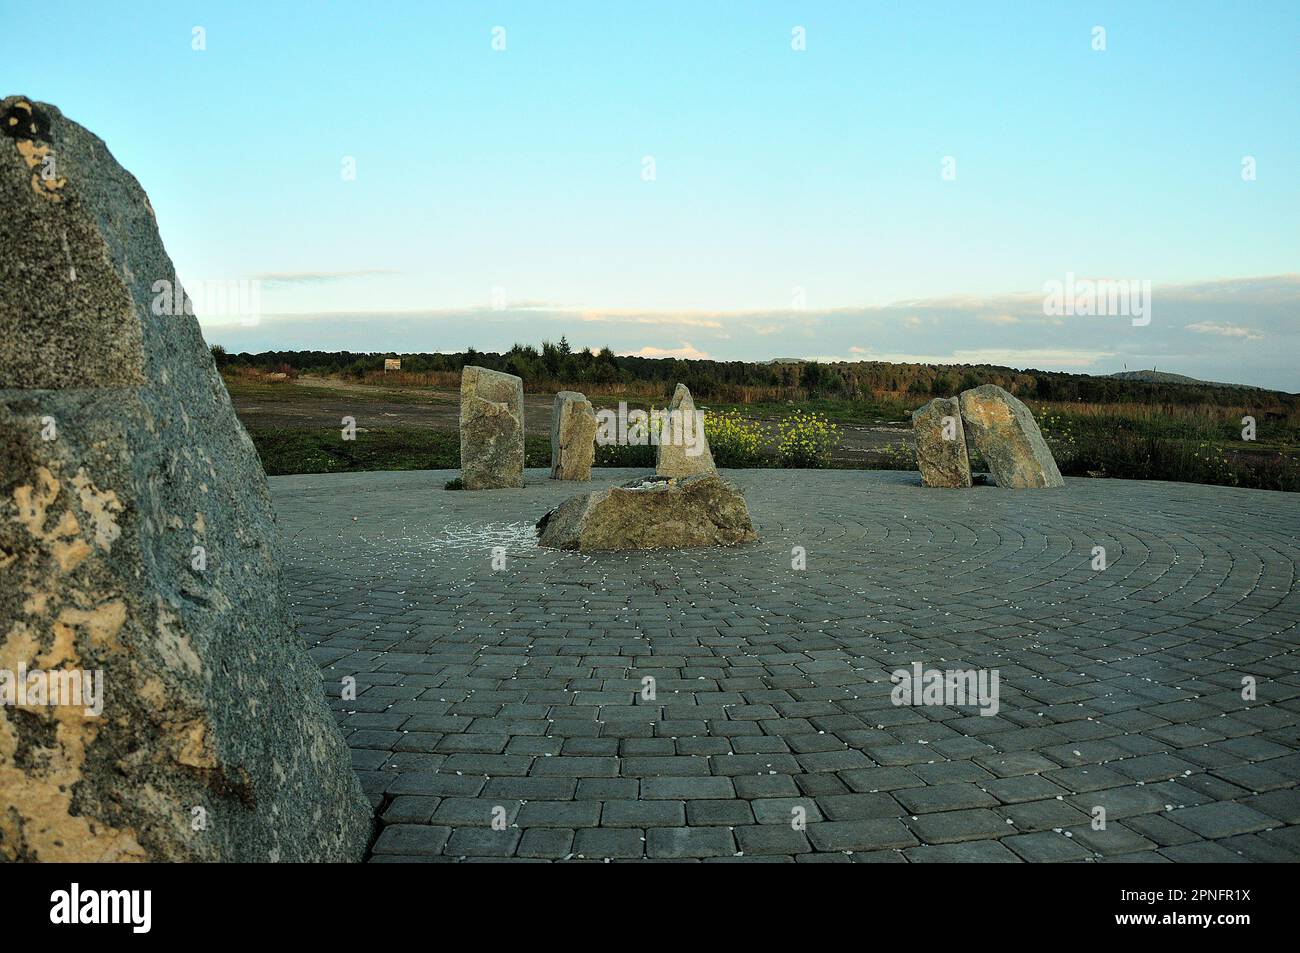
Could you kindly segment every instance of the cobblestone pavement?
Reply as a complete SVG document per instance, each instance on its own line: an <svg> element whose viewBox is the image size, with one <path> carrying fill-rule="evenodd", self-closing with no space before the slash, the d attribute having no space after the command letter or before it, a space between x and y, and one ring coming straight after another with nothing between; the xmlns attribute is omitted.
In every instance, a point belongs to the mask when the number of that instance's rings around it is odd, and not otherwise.
<svg viewBox="0 0 1300 953"><path fill-rule="evenodd" d="M1300 508L1294 495L1155 482L1068 480L1065 490L924 490L913 473L835 471L733 471L726 475L744 490L762 542L736 549L586 556L537 549L530 524L548 508L587 485L553 482L531 469L524 490L445 492L446 471L272 478L299 619L362 779L383 821L373 860L623 858L798 861L1293 861L1300 857L1300 664L1296 584ZM996 669L1000 708L893 705L890 674L915 662L939 669ZM592 489L627 479L640 471L598 470ZM344 676L356 676L356 700L340 700ZM791 569L794 546L806 547L806 570ZM1108 568L1093 570L1093 547L1105 546ZM655 678L655 700L641 697L645 676ZM505 569L492 570L495 546L506 551ZM1257 699L1243 700L1244 678L1256 682ZM1095 808L1105 808L1105 829L1093 830Z"/></svg>

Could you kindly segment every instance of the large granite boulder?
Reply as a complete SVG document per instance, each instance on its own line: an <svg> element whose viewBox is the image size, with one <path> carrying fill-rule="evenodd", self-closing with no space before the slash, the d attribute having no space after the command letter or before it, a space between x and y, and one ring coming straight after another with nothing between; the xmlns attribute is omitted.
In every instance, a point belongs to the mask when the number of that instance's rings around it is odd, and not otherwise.
<svg viewBox="0 0 1300 953"><path fill-rule="evenodd" d="M286 597L269 489L254 446L238 420L192 314L154 312L155 281L177 282L148 201L138 182L114 160L103 142L50 106L12 96L0 101L0 698L0 859L37 861L333 861L361 859L371 831L371 812L323 695L320 671L295 631Z"/></svg>
<svg viewBox="0 0 1300 953"><path fill-rule="evenodd" d="M925 487L972 487L972 480L958 398L935 398L912 413L912 418L918 466Z"/></svg>
<svg viewBox="0 0 1300 953"><path fill-rule="evenodd" d="M678 477L716 473L715 465L705 434L702 417L696 410L690 391L685 385L678 383L668 408L668 414L659 433L656 451L656 473L661 476Z"/></svg>
<svg viewBox="0 0 1300 953"><path fill-rule="evenodd" d="M571 391L562 391L556 394L552 416L551 443L552 479L589 481L594 460L597 420L592 405L583 394Z"/></svg>
<svg viewBox="0 0 1300 953"><path fill-rule="evenodd" d="M961 415L965 429L972 436L974 446L985 461L994 480L999 487L1016 488L1061 487L1064 482L1056 463L1029 408L1009 392L995 385L987 384L963 392L959 398Z"/></svg>
<svg viewBox="0 0 1300 953"><path fill-rule="evenodd" d="M757 539L743 496L734 486L715 475L698 475L681 479L658 477L634 480L622 486L573 497L542 517L538 524L541 546L581 551L613 551L734 545Z"/></svg>
<svg viewBox="0 0 1300 953"><path fill-rule="evenodd" d="M460 392L460 455L463 487L468 490L519 487L524 485L523 472L525 453L522 379L517 376L477 366L464 366Z"/></svg>

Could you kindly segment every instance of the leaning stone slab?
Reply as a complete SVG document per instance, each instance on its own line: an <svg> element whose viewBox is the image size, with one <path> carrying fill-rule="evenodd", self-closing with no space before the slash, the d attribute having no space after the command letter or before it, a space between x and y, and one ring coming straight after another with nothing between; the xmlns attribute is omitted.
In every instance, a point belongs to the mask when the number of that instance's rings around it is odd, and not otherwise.
<svg viewBox="0 0 1300 953"><path fill-rule="evenodd" d="M583 394L571 391L562 391L556 394L552 413L551 452L552 466L551 475L552 479L590 481L595 449L594 441L597 428L597 420L592 405Z"/></svg>
<svg viewBox="0 0 1300 953"><path fill-rule="evenodd" d="M179 288L146 195L97 138L47 105L13 96L0 101L0 699L0 859L35 861L337 861L363 858L372 816L322 692L321 674L297 634L286 597L277 533L265 475ZM175 291L158 308L160 281Z"/></svg>
<svg viewBox="0 0 1300 953"><path fill-rule="evenodd" d="M962 392L959 399L961 415L966 431L971 434L975 448L984 459L995 482L1001 487L1016 488L1059 487L1065 485L1059 469L1028 407L1007 391L995 385L988 384Z"/></svg>
<svg viewBox="0 0 1300 953"><path fill-rule="evenodd" d="M462 480L465 490L523 487L524 447L523 385L520 377L477 366L465 366L462 373L459 427Z"/></svg>
<svg viewBox="0 0 1300 953"><path fill-rule="evenodd" d="M560 549L590 551L614 551L736 545L757 539L743 496L734 486L715 475L699 475L680 479L660 477L635 480L621 486L573 497L542 517L538 524L540 545Z"/></svg>
<svg viewBox="0 0 1300 953"><path fill-rule="evenodd" d="M972 480L958 398L935 398L912 413L912 418L918 464L923 484L928 487L972 487Z"/></svg>
<svg viewBox="0 0 1300 953"><path fill-rule="evenodd" d="M661 476L678 477L715 473L716 469L705 434L701 416L697 412L689 390L685 385L678 383L668 408L668 415L662 426L656 451L656 473Z"/></svg>

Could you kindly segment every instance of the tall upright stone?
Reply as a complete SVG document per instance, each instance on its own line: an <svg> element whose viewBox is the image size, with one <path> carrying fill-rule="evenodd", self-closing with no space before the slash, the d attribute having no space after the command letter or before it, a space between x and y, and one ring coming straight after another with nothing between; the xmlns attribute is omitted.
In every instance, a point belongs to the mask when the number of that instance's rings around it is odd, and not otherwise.
<svg viewBox="0 0 1300 953"><path fill-rule="evenodd" d="M935 398L912 413L912 418L918 465L924 485L928 487L972 487L972 480L958 398Z"/></svg>
<svg viewBox="0 0 1300 953"><path fill-rule="evenodd" d="M265 476L252 443L237 418L194 317L158 289L179 287L145 193L97 138L47 105L13 96L0 101L0 699L0 859L56 861L333 861L361 859L371 830L371 813L324 697L320 672L294 628L285 592L276 528Z"/></svg>
<svg viewBox="0 0 1300 953"><path fill-rule="evenodd" d="M551 478L561 480L590 481L594 458L597 421L592 405L582 393L562 390L555 396L551 426Z"/></svg>
<svg viewBox="0 0 1300 953"><path fill-rule="evenodd" d="M1058 467L1029 408L1013 395L996 385L987 384L962 392L959 399L964 428L971 434L975 448L984 459L994 480L999 487L1012 488L1062 487L1064 483Z"/></svg>
<svg viewBox="0 0 1300 953"><path fill-rule="evenodd" d="M717 473L705 433L701 415L697 412L690 391L685 385L678 382L668 408L668 415L659 434L659 442L656 448L656 475L681 478L696 475Z"/></svg>
<svg viewBox="0 0 1300 953"><path fill-rule="evenodd" d="M523 487L524 451L523 381L517 376L477 366L464 366L460 394L460 455L463 487L468 490Z"/></svg>

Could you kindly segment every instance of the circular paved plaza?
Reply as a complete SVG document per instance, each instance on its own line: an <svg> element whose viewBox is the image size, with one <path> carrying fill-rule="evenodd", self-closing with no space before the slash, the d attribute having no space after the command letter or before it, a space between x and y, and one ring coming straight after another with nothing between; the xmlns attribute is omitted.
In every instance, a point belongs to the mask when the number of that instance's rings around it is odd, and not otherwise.
<svg viewBox="0 0 1300 953"><path fill-rule="evenodd" d="M558 483L531 469L524 490L446 492L451 471L273 477L292 599L364 785L381 819L373 860L634 859L821 861L1275 861L1300 859L1300 663L1296 585L1300 508L1290 494L1155 482L1068 480L1064 490L922 489L916 473L844 471L726 471L745 494L761 542L734 549L587 555L538 549L531 524L567 496L625 481L643 471L597 470L592 484ZM895 705L891 672L921 669L981 674L992 695Z"/></svg>

